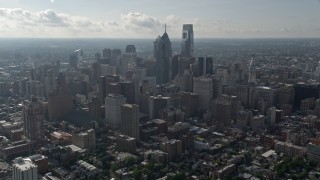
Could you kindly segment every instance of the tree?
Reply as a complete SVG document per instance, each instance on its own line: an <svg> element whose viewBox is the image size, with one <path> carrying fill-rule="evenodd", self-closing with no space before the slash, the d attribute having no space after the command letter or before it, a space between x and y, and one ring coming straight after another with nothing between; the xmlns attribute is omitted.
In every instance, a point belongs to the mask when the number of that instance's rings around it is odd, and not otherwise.
<svg viewBox="0 0 320 180"><path fill-rule="evenodd" d="M185 174L181 173L179 173L175 175L168 178L170 180L185 180L186 178Z"/></svg>
<svg viewBox="0 0 320 180"><path fill-rule="evenodd" d="M133 157L131 156L127 157L124 159L125 166L128 166L126 167L134 165L135 161Z"/></svg>

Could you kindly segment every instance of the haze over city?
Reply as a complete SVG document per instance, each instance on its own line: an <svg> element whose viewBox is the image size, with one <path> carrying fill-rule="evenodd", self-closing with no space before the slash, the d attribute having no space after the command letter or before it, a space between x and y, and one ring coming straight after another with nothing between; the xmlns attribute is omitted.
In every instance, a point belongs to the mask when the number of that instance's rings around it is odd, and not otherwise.
<svg viewBox="0 0 320 180"><path fill-rule="evenodd" d="M253 180L320 179L320 0L115 0L0 0L0 179L7 180L159 180Z"/></svg>
<svg viewBox="0 0 320 180"><path fill-rule="evenodd" d="M180 37L180 32L179 25L186 23L190 23L195 24L196 38L266 38L270 37L277 38L288 38L319 37L320 31L319 19L320 13L320 4L318 0L241 0L230 0L226 1L218 0L186 0L182 1L174 0L155 0L151 1L147 0L132 1L124 0L115 1L109 0L105 1L99 0L94 1L80 0L0 0L0 37L32 37L53 38L57 37L64 38L86 38L90 37L103 38L153 38L156 31L158 35L164 28L164 24L167 24L167 28L172 38L176 38Z"/></svg>

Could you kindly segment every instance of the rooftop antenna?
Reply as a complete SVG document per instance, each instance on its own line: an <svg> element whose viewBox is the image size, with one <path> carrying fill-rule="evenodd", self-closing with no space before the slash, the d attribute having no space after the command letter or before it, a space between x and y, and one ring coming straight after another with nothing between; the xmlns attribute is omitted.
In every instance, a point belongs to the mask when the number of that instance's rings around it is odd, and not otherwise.
<svg viewBox="0 0 320 180"><path fill-rule="evenodd" d="M166 23L165 25L165 34L166 32Z"/></svg>

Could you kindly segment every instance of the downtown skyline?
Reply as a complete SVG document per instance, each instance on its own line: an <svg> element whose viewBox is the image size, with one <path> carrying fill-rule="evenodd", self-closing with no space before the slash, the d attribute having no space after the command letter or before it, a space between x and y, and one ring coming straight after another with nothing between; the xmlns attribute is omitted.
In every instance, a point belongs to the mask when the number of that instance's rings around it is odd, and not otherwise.
<svg viewBox="0 0 320 180"><path fill-rule="evenodd" d="M98 1L90 2L82 0L72 0L68 1L56 0L33 0L29 1L23 0L6 1L0 0L0 37L4 38L19 37L64 38L154 38L163 32L165 23L167 26L167 31L171 38L181 38L181 25L187 23L194 24L195 38L299 38L320 37L320 27L318 18L320 14L320 3L316 0L309 0L305 1L293 0L271 1L261 0L257 1L251 0L232 1L209 0L200 0L196 2L189 0L183 2L175 1L153 1L141 0L134 3L122 0L117 2L109 1Z"/></svg>

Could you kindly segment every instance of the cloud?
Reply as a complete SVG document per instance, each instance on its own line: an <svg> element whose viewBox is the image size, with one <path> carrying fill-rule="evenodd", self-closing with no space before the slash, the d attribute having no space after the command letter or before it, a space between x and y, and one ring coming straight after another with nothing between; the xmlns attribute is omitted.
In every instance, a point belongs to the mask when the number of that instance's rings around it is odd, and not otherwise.
<svg viewBox="0 0 320 180"><path fill-rule="evenodd" d="M161 26L161 22L156 18L139 12L124 14L121 15L119 21L109 20L103 22L98 21L94 21L86 17L78 16L62 13L57 13L50 9L34 12L18 8L0 8L0 29L2 29L0 36L5 37L36 37L71 37L105 37L108 35L112 34L112 37L122 37L135 36L138 34L145 37L146 35L157 36L152 33Z"/></svg>
<svg viewBox="0 0 320 180"><path fill-rule="evenodd" d="M101 32L105 29L109 29L101 22L91 21L88 17L74 16L67 14L61 13L57 13L50 9L42 11L34 12L29 11L18 8L11 9L7 8L0 8L0 23L1 21L0 27L7 27L5 33L6 31L7 36L19 36L17 37L26 36L35 36L49 37L53 36L62 37L73 35L74 36L82 36L91 32Z"/></svg>
<svg viewBox="0 0 320 180"><path fill-rule="evenodd" d="M161 25L160 21L156 18L148 15L137 12L133 13L129 13L124 15L124 14L121 15L121 19L124 23L124 25L125 27L135 31L141 32L146 30L150 32L151 31L160 27Z"/></svg>
<svg viewBox="0 0 320 180"><path fill-rule="evenodd" d="M296 35L301 36L319 34L319 27L316 23L311 27L304 26L272 27L253 27L247 26L228 20L223 20L215 19L209 20L201 19L196 17L192 18L185 18L174 15L158 18L139 12L130 12L126 14L120 14L118 20L111 20L99 21L93 20L87 17L70 15L65 13L58 13L53 10L49 9L41 11L30 11L18 8L0 8L0 37L87 37L112 37L117 38L132 37L155 38L164 31L164 24L167 24L167 31L170 37L181 37L182 24L194 24L195 38L204 37L259 37L290 36L295 37Z"/></svg>

